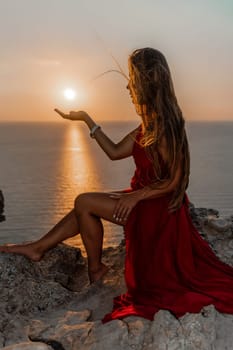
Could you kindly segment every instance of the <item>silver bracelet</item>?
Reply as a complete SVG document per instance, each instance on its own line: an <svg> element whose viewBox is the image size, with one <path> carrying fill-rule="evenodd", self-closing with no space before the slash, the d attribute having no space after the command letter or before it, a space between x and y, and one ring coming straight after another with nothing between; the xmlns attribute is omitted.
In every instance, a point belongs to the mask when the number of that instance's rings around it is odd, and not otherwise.
<svg viewBox="0 0 233 350"><path fill-rule="evenodd" d="M90 131L90 136L91 138L95 138L95 135L94 135L97 130L101 128L100 126L96 124L97 125L94 125L92 129Z"/></svg>

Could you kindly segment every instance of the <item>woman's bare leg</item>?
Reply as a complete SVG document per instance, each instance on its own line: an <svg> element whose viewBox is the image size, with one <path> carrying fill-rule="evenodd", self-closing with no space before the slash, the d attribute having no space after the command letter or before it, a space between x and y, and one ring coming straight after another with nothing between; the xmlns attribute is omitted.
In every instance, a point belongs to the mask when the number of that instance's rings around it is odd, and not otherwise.
<svg viewBox="0 0 233 350"><path fill-rule="evenodd" d="M98 280L108 271L107 267L102 263L101 259L102 255L103 233L103 227L100 218L102 218L108 221L115 223L119 225L123 225L123 222L119 223L113 217L113 215L116 203L116 199L110 198L109 194L105 193L85 193L78 196L75 201L75 209L79 224L80 232L87 254L88 258L88 268L89 278L91 282Z"/></svg>
<svg viewBox="0 0 233 350"><path fill-rule="evenodd" d="M42 257L44 253L66 239L71 237L79 233L79 228L78 224L77 217L74 210L72 210L48 232L48 233L38 240L34 242L26 244L19 244L5 245L0 247L0 252L4 252L20 254L25 256L34 261L39 261Z"/></svg>
<svg viewBox="0 0 233 350"><path fill-rule="evenodd" d="M101 218L119 225L124 225L124 222L118 222L112 218L116 203L116 199L111 199L108 193L85 193L78 196L75 201L75 208L68 214L57 224L47 234L37 241L28 244L18 245L9 245L0 247L0 252L10 252L24 255L34 261L39 261L46 251L56 246L60 242L79 233L80 233L86 250L87 251L89 276L91 282L98 280L106 273L107 268L101 261L103 237L103 227L100 218Z"/></svg>

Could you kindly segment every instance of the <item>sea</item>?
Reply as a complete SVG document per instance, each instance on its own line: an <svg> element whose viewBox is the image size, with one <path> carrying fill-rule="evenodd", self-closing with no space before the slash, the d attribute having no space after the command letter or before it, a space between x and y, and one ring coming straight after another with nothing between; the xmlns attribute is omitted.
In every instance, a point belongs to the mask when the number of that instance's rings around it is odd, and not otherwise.
<svg viewBox="0 0 233 350"><path fill-rule="evenodd" d="M123 160L111 161L100 148L94 139L90 138L88 128L81 122L66 121L65 123L0 123L0 188L3 192L5 199L5 211L6 221L0 224L0 244L25 242L37 239L46 233L67 213L73 208L74 200L78 194L85 192L105 192L128 188L135 166L132 157ZM233 151L232 143L233 129L233 122L186 122L186 129L190 146L191 164L190 184L187 193L191 202L197 207L205 207L217 209L222 217L227 217L233 215ZM115 142L120 141L125 135L136 127L138 123L127 121L119 122L101 122L102 129ZM119 226L104 221L104 247L115 246L123 239L123 229ZM78 247L86 254L79 235L65 242Z"/></svg>

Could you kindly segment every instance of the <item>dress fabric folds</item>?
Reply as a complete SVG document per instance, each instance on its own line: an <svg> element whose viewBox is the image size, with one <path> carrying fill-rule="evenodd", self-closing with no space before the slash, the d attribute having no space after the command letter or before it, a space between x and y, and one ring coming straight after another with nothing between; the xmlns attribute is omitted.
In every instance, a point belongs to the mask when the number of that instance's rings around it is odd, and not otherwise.
<svg viewBox="0 0 233 350"><path fill-rule="evenodd" d="M126 293L116 297L113 302L113 310L102 319L103 323L116 319L121 319L127 316L134 315L140 316L150 320L154 319L154 314L161 309L167 310L177 317L183 316L186 312L197 313L206 305L213 304L219 312L233 314L233 268L219 260L206 241L202 238L192 222L189 212L189 200L187 194L185 194L182 206L173 213L167 212L171 194L159 198L147 199L139 202L131 212L124 229L126 245L125 270ZM148 158L144 149L138 143L141 133L139 131L133 149L133 155L136 166L136 170L131 182L131 192L149 184L153 171L152 163ZM160 158L161 166L164 166L161 156Z"/></svg>

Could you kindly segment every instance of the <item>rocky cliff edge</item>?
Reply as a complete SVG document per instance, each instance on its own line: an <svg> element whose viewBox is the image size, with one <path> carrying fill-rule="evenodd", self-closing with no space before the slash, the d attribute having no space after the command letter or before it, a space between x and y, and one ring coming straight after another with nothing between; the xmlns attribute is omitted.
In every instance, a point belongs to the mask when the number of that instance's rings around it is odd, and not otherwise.
<svg viewBox="0 0 233 350"><path fill-rule="evenodd" d="M0 347L5 350L44 350L48 349L65 350L132 350L145 350L149 349L162 350L209 350L218 349L232 350L233 338L233 315L219 314L212 305L205 307L197 314L186 314L178 320L168 311L162 310L155 315L153 322L142 318L131 316L121 320L115 320L103 325L101 321L102 317L111 310L113 297L125 291L124 278L124 241L118 247L105 249L103 255L103 261L111 267L103 281L89 285L87 278L87 269L86 260L82 257L80 250L63 244L48 252L41 262L30 262L26 257L0 253ZM228 264L232 264L233 234L233 217L225 218L219 217L217 211L212 209L198 208L191 206L190 209L193 220L200 233L209 243L219 258Z"/></svg>

